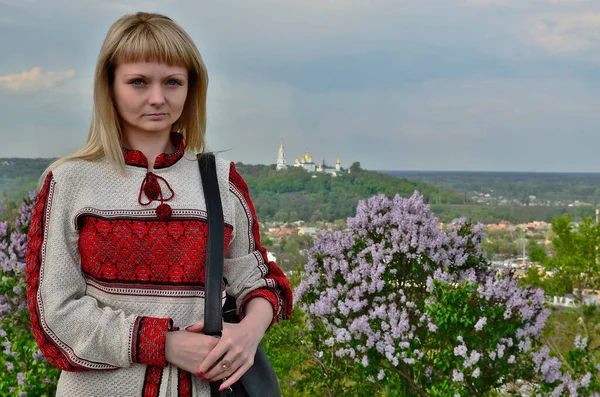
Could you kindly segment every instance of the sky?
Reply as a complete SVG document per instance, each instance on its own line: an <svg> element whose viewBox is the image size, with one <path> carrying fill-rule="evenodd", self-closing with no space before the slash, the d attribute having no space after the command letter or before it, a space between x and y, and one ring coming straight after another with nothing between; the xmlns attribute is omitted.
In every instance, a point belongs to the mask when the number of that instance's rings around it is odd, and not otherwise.
<svg viewBox="0 0 600 397"><path fill-rule="evenodd" d="M209 71L207 139L210 150L224 151L223 158L254 164L275 164L280 143L284 144L288 164L306 152L332 166L339 157L343 168L358 160L363 168L378 170L447 170L573 172L600 172L600 0L172 0L168 1L140 0L0 0L0 157L61 157L84 146L91 118L93 71L100 46L110 25L122 15L142 11L163 13L177 22L192 36Z"/></svg>

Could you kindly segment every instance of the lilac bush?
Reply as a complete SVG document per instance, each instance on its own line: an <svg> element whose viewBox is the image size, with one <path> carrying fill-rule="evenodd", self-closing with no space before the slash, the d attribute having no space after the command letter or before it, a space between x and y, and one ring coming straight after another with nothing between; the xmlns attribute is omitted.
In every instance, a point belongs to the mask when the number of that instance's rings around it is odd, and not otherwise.
<svg viewBox="0 0 600 397"><path fill-rule="evenodd" d="M348 219L348 232L323 233L315 242L304 270L306 276L295 291L295 299L307 316L307 325L316 338L324 338L324 343L341 359L349 360L361 366L370 380L385 385L389 381L402 395L435 396L480 396L506 384L522 379L543 382L557 381L553 378L541 379L538 375L540 369L531 363L540 345L539 338L549 313L544 307L544 295L541 289L521 288L511 273L490 268L480 246L484 236L481 225L473 225L464 218L457 221L447 230L442 229L419 193L409 198L376 196L358 204L356 216Z"/></svg>
<svg viewBox="0 0 600 397"><path fill-rule="evenodd" d="M15 218L12 222L0 221L0 276L2 280L0 287L0 340L3 349L0 358L0 396L53 396L58 371L47 363L39 350L31 332L28 313L25 280L25 260L27 237L28 230L36 197L36 193L32 191L19 208Z"/></svg>
<svg viewBox="0 0 600 397"><path fill-rule="evenodd" d="M560 361L557 357L551 355L548 347L544 346L538 351L532 354L533 367L537 377L533 390L537 395L562 396L583 396L600 397L600 379L598 375L600 367L589 350L588 338L577 335L575 339L573 349L567 352L564 362Z"/></svg>

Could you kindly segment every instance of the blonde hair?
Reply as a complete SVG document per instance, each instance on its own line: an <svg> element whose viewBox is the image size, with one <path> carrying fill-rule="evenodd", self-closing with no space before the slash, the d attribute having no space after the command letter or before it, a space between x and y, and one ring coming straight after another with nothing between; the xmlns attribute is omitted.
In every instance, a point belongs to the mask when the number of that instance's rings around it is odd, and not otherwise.
<svg viewBox="0 0 600 397"><path fill-rule="evenodd" d="M190 36L177 24L166 16L154 13L139 12L135 14L123 16L113 23L108 32L100 50L95 70L92 119L86 145L79 151L56 161L49 166L40 179L41 183L49 171L68 161L75 160L96 160L105 157L123 171L125 164L122 151L122 133L118 114L112 98L112 86L117 63L150 62L158 62L187 68L189 75L188 93L182 114L172 128L183 135L186 150L200 152L204 150L205 144L206 116L206 99L208 80L208 74L199 51Z"/></svg>

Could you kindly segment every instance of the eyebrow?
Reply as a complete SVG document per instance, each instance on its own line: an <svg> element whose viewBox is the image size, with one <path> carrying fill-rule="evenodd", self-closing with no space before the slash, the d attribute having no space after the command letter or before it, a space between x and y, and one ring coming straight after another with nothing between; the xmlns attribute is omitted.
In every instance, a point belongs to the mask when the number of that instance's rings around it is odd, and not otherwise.
<svg viewBox="0 0 600 397"><path fill-rule="evenodd" d="M138 77L149 78L146 75L138 73L133 73L131 74L125 74L124 77ZM167 76L164 78L168 78L176 76L181 76L185 78L186 76L185 74L181 73L176 73Z"/></svg>

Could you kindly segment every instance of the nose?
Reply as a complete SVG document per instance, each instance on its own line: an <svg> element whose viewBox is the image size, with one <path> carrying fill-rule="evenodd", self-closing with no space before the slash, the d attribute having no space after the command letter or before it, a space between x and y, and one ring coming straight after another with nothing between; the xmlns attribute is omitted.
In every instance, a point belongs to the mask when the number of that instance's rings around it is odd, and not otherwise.
<svg viewBox="0 0 600 397"><path fill-rule="evenodd" d="M165 100L163 90L161 85L153 85L150 92L150 104L155 107L159 108L160 107L164 104Z"/></svg>

